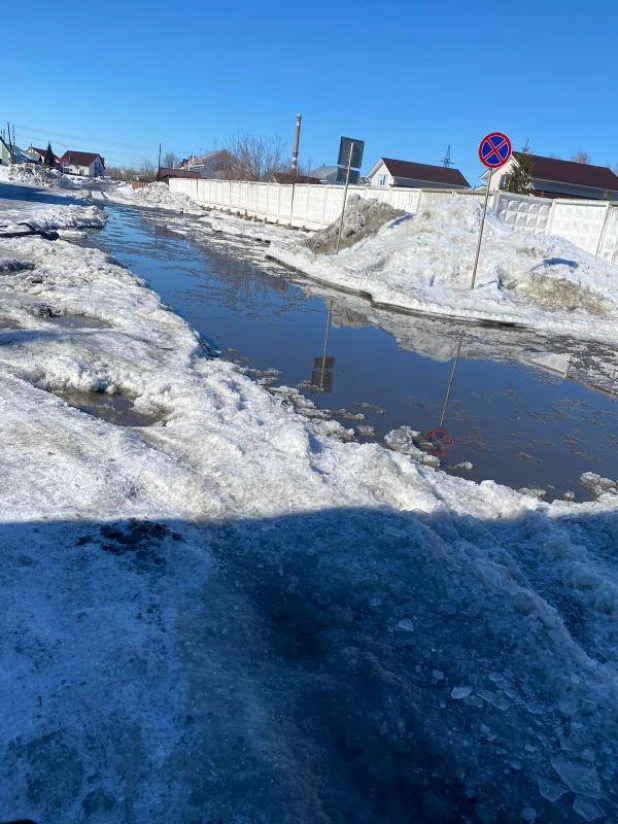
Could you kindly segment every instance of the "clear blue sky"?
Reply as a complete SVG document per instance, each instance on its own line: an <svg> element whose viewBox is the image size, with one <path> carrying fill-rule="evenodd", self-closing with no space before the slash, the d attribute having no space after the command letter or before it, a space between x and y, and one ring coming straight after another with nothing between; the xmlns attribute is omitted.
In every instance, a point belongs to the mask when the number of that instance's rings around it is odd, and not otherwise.
<svg viewBox="0 0 618 824"><path fill-rule="evenodd" d="M3 8L1 36L4 74L0 86L0 122L15 123L18 146L52 143L57 154L68 148L99 151L110 165L141 164L146 158L155 162L159 145L182 156L219 147L241 129L254 134L282 136L290 149L297 110L302 112L301 162L335 163L341 134L366 140L365 172L379 156L440 164L449 143L453 161L474 184L481 170L477 155L478 140L490 130L504 131L517 149L528 139L534 152L570 158L582 148L594 164L618 164L616 33L618 29L618 6L612 0L511 2L468 0L313 2L187 0L183 3L108 0L90 4L65 0L59 5L33 0Z"/></svg>

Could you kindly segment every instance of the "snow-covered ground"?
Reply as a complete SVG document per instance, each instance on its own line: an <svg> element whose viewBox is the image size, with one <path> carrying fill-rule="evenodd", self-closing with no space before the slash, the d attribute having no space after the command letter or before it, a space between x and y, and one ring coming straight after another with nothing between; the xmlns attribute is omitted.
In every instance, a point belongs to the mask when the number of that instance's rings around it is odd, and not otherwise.
<svg viewBox="0 0 618 824"><path fill-rule="evenodd" d="M12 262L0 279L0 454L3 632L0 638L0 804L4 817L71 822L326 822L520 822L613 820L618 798L615 767L618 754L618 567L614 550L618 531L618 498L611 487L593 504L546 503L488 481L479 485L446 475L378 445L343 442L341 427L329 421L307 421L223 360L209 358L194 332L137 278L96 250L34 236L0 239L1 260ZM132 404L145 425L127 428L78 410L103 398ZM49 227L48 207L3 219ZM67 211L72 227L92 225L93 210Z"/></svg>

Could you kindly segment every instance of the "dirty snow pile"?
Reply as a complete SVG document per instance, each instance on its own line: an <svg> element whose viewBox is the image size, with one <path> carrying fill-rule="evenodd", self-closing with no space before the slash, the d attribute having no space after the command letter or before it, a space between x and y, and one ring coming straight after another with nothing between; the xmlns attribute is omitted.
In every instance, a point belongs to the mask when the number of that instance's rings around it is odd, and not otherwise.
<svg viewBox="0 0 618 824"><path fill-rule="evenodd" d="M610 493L588 504L546 503L488 481L479 485L444 474L376 444L345 443L332 423L300 417L226 361L209 358L196 334L138 279L95 249L31 237L0 240L0 253L23 264L0 277L0 440L2 632L0 646L0 806L4 818L94 824L226 821L230 824L334 824L341 821L436 822L611 821L618 804L618 675L616 659L618 640L618 498ZM139 416L123 426L93 412L106 404Z"/></svg>
<svg viewBox="0 0 618 824"><path fill-rule="evenodd" d="M421 209L417 215L391 221L376 234L335 255L318 255L303 246L270 250L274 257L301 270L316 280L369 296L376 304L438 315L510 324L586 338L618 340L616 289L618 282L618 267L595 258L562 238L515 232L490 215L486 224L475 290L470 289L480 218L480 204L474 199L454 196Z"/></svg>
<svg viewBox="0 0 618 824"><path fill-rule="evenodd" d="M366 199L355 195L349 198L349 204L345 211L341 234L340 249L348 248L363 239L375 235L383 225L397 218L405 216L406 212L394 208L389 204L372 199ZM315 254L332 254L336 252L340 226L340 221L336 221L323 230L315 232L306 244Z"/></svg>
<svg viewBox="0 0 618 824"><path fill-rule="evenodd" d="M122 185L108 189L106 193L107 199L142 207L171 210L186 214L203 215L204 211L197 203L184 193L172 192L167 184L160 182L153 182L142 188L134 190L129 184Z"/></svg>

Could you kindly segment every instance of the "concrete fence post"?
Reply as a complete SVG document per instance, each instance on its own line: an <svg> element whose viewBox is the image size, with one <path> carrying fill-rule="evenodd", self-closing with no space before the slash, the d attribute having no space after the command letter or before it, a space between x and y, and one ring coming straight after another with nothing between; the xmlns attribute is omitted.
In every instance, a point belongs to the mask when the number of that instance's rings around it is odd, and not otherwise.
<svg viewBox="0 0 618 824"><path fill-rule="evenodd" d="M599 257L606 234L606 230L608 225L610 212L611 207L609 201L606 205L604 218L599 237L595 253L595 257Z"/></svg>

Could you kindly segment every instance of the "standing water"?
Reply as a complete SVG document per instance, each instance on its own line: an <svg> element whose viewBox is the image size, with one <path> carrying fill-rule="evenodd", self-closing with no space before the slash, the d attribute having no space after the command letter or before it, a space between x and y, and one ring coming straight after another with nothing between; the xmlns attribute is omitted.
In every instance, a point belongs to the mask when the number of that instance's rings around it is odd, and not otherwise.
<svg viewBox="0 0 618 824"><path fill-rule="evenodd" d="M586 471L614 478L618 446L618 351L610 347L542 337L525 332L458 324L376 309L364 299L317 286L267 260L265 249L255 242L193 231L192 219L114 206L108 209L107 227L90 241L143 278L211 344L264 382L297 388L320 409L327 410L360 440L382 440L390 431L403 427L427 435L445 470L480 481L488 478L512 486L544 489L548 499L565 495L586 498L591 494L579 479Z"/></svg>

